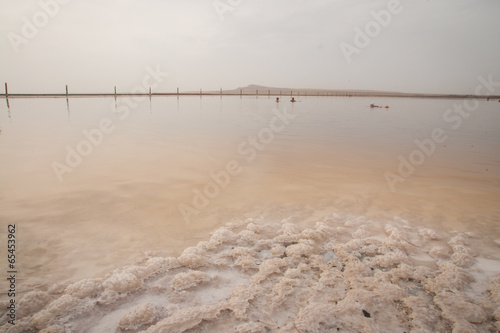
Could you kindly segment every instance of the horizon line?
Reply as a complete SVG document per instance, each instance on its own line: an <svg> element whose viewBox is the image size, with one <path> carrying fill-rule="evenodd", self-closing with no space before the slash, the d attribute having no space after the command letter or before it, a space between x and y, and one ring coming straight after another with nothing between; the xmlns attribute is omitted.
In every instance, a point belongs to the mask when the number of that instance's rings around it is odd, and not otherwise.
<svg viewBox="0 0 500 333"><path fill-rule="evenodd" d="M347 91L333 90L314 93L310 91L309 94L305 91L292 91L284 93L283 92L273 93L269 91L264 93L254 92L232 92L214 91L186 92L126 93L6 93L0 94L0 98L58 98L91 97L112 97L116 98L120 97L133 96L157 97L164 96L221 96L235 97L240 96L285 97L289 96L306 97L379 97L396 98L400 97L409 98L421 98L478 99L500 99L500 95L482 95L460 94L438 94L416 93L400 93L377 91Z"/></svg>

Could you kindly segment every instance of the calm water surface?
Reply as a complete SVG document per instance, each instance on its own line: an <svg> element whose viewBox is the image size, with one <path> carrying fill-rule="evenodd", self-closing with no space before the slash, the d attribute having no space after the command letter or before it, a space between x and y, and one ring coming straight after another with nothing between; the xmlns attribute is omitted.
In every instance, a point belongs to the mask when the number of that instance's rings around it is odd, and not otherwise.
<svg viewBox="0 0 500 333"><path fill-rule="evenodd" d="M16 224L19 280L22 293L35 289L46 289L55 283L73 281L98 275L143 257L145 251L155 251L163 255L173 255L207 237L211 231L227 222L262 216L277 221L286 218L297 223L308 223L333 212L383 219L399 216L421 225L450 230L474 231L483 239L488 255L499 256L493 241L500 237L500 103L481 101L468 118L445 112L463 100L334 98L299 97L300 103L291 104L286 97L278 105L272 97L192 97L172 98L154 97L133 104L107 98L53 99L12 99L0 106L0 209L1 235L5 240L8 224ZM58 179L53 164L66 165L68 151L79 149L86 154L80 161L73 156L72 163ZM103 122L109 130L100 137L93 132L95 144L91 144L84 133L99 127ZM441 143L430 143L434 129L441 130ZM385 178L388 173L402 178L391 187ZM369 103L390 105L390 109L369 109ZM229 176L225 173L228 163L240 172ZM427 156L414 141L426 142ZM412 158L415 163L405 168L399 164ZM212 174L218 174L221 185L214 185ZM1 265L6 266L6 254L2 251Z"/></svg>

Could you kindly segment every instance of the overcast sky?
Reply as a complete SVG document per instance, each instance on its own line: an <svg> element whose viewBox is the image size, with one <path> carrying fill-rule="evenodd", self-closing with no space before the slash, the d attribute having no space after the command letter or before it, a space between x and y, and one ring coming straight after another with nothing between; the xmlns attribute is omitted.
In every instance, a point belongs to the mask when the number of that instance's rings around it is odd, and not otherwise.
<svg viewBox="0 0 500 333"><path fill-rule="evenodd" d="M145 78L147 66L170 73L155 91L199 90L231 89L252 84L276 87L342 89L360 89L439 93L473 93L479 75L491 75L500 82L500 0L400 0L398 7L390 4L396 0L238 0L49 0L0 0L0 82L9 82L9 92L63 92L67 83L71 92L111 92L116 84L120 92L128 92ZM355 43L356 32L367 28L371 35L368 46L361 36ZM382 14L383 26L374 19L373 12L391 13L390 19Z"/></svg>

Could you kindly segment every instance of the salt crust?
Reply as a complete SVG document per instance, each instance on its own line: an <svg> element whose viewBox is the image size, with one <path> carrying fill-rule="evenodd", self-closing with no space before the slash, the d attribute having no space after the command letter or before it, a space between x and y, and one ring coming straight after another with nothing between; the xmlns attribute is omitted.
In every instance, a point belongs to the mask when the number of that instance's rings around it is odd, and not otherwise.
<svg viewBox="0 0 500 333"><path fill-rule="evenodd" d="M449 233L419 227L397 217L393 221L377 222L362 217L345 218L335 215L323 219L311 228L302 229L287 220L277 224L269 224L257 219L229 224L213 232L210 239L184 250L178 258L162 258L149 254L138 264L118 269L104 277L82 280L66 286L55 285L47 291L29 292L19 301L16 326L9 325L5 313L1 318L0 329L6 333L35 332L49 333L96 332L92 328L104 323L118 332L191 332L230 331L242 333L274 332L494 332L500 329L500 273L493 275L484 273L479 265L472 244L481 236L470 233ZM419 260L426 256L430 258L423 266Z"/></svg>
<svg viewBox="0 0 500 333"><path fill-rule="evenodd" d="M156 323L156 322L161 315L163 309L151 303L147 303L135 307L128 311L120 320L118 327L119 330L126 332L131 331L135 331L140 328L144 326L149 326Z"/></svg>

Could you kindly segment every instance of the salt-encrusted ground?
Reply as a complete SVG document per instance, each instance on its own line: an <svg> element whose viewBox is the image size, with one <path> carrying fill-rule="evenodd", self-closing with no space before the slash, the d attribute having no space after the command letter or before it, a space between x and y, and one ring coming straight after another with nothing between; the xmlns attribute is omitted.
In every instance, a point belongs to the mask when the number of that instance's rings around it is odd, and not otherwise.
<svg viewBox="0 0 500 333"><path fill-rule="evenodd" d="M139 263L116 271L102 278L84 280L70 285L55 285L48 291L29 292L19 301L16 326L8 325L5 314L0 321L4 332L275 332L497 332L500 328L500 263L479 253L485 245L480 235L469 233L448 233L420 227L399 218L389 221L373 221L363 217L347 218L333 215L324 219L311 228L303 229L286 221L269 225L260 220L249 220L239 223L230 223L214 232L210 240L187 249L177 258L164 258L149 254Z"/></svg>

